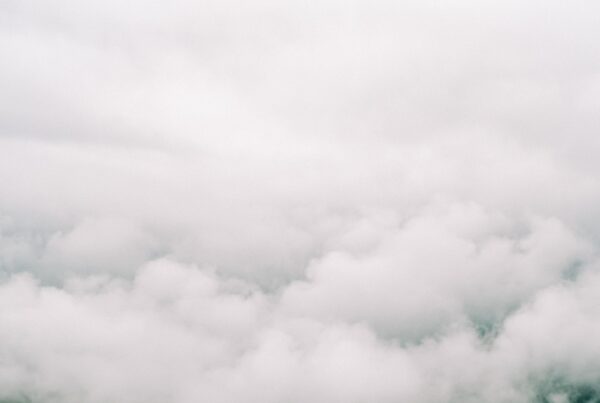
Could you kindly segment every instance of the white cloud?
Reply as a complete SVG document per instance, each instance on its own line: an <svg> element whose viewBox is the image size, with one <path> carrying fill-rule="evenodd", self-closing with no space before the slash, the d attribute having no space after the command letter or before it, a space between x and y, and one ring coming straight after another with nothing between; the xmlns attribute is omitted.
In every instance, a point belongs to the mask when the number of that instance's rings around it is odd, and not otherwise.
<svg viewBox="0 0 600 403"><path fill-rule="evenodd" d="M39 402L353 402L569 402L598 397L598 241L600 237L600 165L596 162L598 110L598 5L588 1L417 1L173 1L169 2L69 1L50 2L9 0L0 5L0 346L0 398Z"/></svg>

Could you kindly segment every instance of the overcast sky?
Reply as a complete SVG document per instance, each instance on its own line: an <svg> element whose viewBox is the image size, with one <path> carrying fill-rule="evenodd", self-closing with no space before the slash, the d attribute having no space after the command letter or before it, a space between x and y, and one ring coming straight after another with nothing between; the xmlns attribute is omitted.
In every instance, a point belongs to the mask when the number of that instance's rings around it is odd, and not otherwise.
<svg viewBox="0 0 600 403"><path fill-rule="evenodd" d="M0 403L579 403L600 401L600 4L594 0L345 0L143 0L0 0Z"/></svg>

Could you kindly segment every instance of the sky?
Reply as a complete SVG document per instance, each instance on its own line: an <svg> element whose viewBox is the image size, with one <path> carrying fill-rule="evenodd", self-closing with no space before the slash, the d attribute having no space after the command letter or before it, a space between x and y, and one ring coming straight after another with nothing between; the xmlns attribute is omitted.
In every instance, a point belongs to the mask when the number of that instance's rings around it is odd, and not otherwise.
<svg viewBox="0 0 600 403"><path fill-rule="evenodd" d="M600 51L600 2L589 0L398 0L196 0L4 0L0 4L0 403L600 403Z"/></svg>

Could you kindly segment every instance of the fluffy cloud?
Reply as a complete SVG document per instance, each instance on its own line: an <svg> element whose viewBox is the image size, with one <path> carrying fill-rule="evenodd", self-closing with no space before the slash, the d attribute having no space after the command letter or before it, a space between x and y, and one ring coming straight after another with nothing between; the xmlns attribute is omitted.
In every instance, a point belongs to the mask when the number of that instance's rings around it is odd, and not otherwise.
<svg viewBox="0 0 600 403"><path fill-rule="evenodd" d="M0 4L0 240L0 400L8 402L307 402L579 402L600 400L599 314L600 166L596 161L600 54L595 48L600 11L592 2L434 1L254 1L61 1L51 4L26 0Z"/></svg>

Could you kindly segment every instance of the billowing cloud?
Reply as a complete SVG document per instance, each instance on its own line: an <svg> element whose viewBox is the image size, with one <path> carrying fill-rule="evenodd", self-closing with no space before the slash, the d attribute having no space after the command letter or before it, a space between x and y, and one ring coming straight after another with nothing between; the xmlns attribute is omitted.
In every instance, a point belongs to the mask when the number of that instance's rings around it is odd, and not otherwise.
<svg viewBox="0 0 600 403"><path fill-rule="evenodd" d="M0 402L106 403L367 402L453 403L584 402L600 400L600 260L600 165L596 160L600 92L599 5L589 1L401 1L185 1L6 1L0 5L0 292Z"/></svg>

